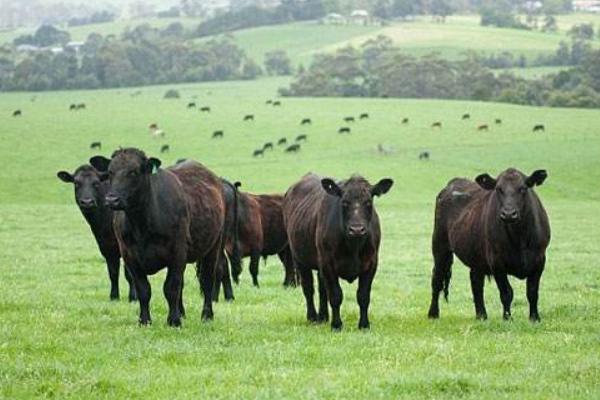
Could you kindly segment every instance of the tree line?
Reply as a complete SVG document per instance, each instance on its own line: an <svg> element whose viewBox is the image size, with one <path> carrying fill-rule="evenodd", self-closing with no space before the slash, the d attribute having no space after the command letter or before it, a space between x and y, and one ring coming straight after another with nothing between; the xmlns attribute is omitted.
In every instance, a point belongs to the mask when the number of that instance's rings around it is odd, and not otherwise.
<svg viewBox="0 0 600 400"><path fill-rule="evenodd" d="M338 50L334 53L317 55L309 67L300 71L289 87L280 89L280 94L286 96L324 96L431 98L506 102L526 105L572 107L600 107L600 50L590 50L576 67L534 80L526 80L508 72L497 73L484 65L475 53L466 54L463 59L455 61L446 60L435 54L427 55L419 58L405 54L386 37L380 36L366 42L359 48L349 46Z"/></svg>

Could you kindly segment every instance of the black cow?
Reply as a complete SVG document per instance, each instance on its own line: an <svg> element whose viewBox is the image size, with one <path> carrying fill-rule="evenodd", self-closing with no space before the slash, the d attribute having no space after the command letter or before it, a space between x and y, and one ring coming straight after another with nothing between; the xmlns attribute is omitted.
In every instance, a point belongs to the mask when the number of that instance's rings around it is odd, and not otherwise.
<svg viewBox="0 0 600 400"><path fill-rule="evenodd" d="M86 109L86 104L84 103L80 103L77 105L77 109L79 110L82 109Z"/></svg>
<svg viewBox="0 0 600 400"><path fill-rule="evenodd" d="M262 149L255 149L253 153L253 157L257 157L259 156L263 157L264 155L264 150Z"/></svg>
<svg viewBox="0 0 600 400"><path fill-rule="evenodd" d="M419 160L429 160L430 156L430 153L428 151L424 151L419 154Z"/></svg>
<svg viewBox="0 0 600 400"><path fill-rule="evenodd" d="M192 108L196 108L196 103L194 102L190 102L187 104L187 108L189 109Z"/></svg>
<svg viewBox="0 0 600 400"><path fill-rule="evenodd" d="M305 125L309 124L308 125L312 124L312 122L310 118L305 118L301 120L301 125Z"/></svg>
<svg viewBox="0 0 600 400"><path fill-rule="evenodd" d="M343 295L339 282L340 277L350 283L359 278L357 297L360 309L359 329L369 328L368 310L372 282L378 266L378 253L381 236L379 219L373 205L373 198L387 193L394 183L391 179L383 179L373 186L361 176L353 176L347 180L339 182L312 174L308 174L288 190L283 201L283 215L293 261L301 277L301 283L306 301L307 319L311 322L327 322L329 314L327 304L328 299L332 310L331 328L339 331L342 327L340 312ZM318 281L320 305L318 315L314 305L313 269L318 270Z"/></svg>
<svg viewBox="0 0 600 400"><path fill-rule="evenodd" d="M274 147L272 142L268 142L263 145L263 151L268 150L266 149L273 150Z"/></svg>
<svg viewBox="0 0 600 400"><path fill-rule="evenodd" d="M351 116L347 116L349 117L346 117L343 119L344 121L349 123L350 122L355 122L355 118Z"/></svg>
<svg viewBox="0 0 600 400"><path fill-rule="evenodd" d="M210 112L211 110L212 109L208 106L204 106L200 108L200 111L203 112Z"/></svg>
<svg viewBox="0 0 600 400"><path fill-rule="evenodd" d="M293 153L291 152L298 153L296 152L300 151L300 144L296 143L297 144L293 144L287 147L285 150L286 153Z"/></svg>
<svg viewBox="0 0 600 400"><path fill-rule="evenodd" d="M341 127L338 129L338 133L349 133L347 134L351 133L351 131L350 127Z"/></svg>
<svg viewBox="0 0 600 400"><path fill-rule="evenodd" d="M462 115L462 120L465 120L470 119L470 114L466 113Z"/></svg>
<svg viewBox="0 0 600 400"><path fill-rule="evenodd" d="M243 121L250 121L250 120L254 121L254 116L253 114L249 114L244 116Z"/></svg>
<svg viewBox="0 0 600 400"><path fill-rule="evenodd" d="M367 113L362 113L361 115L360 113L359 119L361 120L365 119L369 119L369 114Z"/></svg>
<svg viewBox="0 0 600 400"><path fill-rule="evenodd" d="M165 153L170 151L170 146L166 144L162 146L161 145L160 153Z"/></svg>
<svg viewBox="0 0 600 400"><path fill-rule="evenodd" d="M482 124L477 127L478 132L479 131L487 131L489 130L489 126L486 124Z"/></svg>
<svg viewBox="0 0 600 400"><path fill-rule="evenodd" d="M442 127L442 123L439 121L432 123L431 128L440 128Z"/></svg>
<svg viewBox="0 0 600 400"><path fill-rule="evenodd" d="M108 182L101 182L102 176L96 169L89 165L82 165L72 174L65 171L59 171L56 176L64 182L74 184L75 200L82 214L89 226L93 234L100 252L105 260L111 284L110 300L119 300L119 273L121 256L118 244L113 228L113 211L105 205L104 196L108 189ZM126 265L123 272L129 284L129 301L137 300L134 282Z"/></svg>
<svg viewBox="0 0 600 400"><path fill-rule="evenodd" d="M269 105L273 103L274 102L270 99L266 101L265 104Z"/></svg>
<svg viewBox="0 0 600 400"><path fill-rule="evenodd" d="M89 162L99 170L108 172L103 176L110 180L110 185L105 197L107 205L117 212L114 219L114 228L123 256L133 275L140 304L139 324L146 325L152 322L149 309L151 288L147 277L166 267L167 273L163 290L169 306L168 325L177 327L181 325L181 316L185 314L182 299L183 279L186 263L197 262L197 274L204 297L202 320L213 319L212 298L216 269L223 251L223 238L225 215L225 204L221 180L203 165L193 161L188 161L160 170L161 161L155 158L148 158L141 150L131 148L117 150L110 159L99 156L93 157Z"/></svg>
<svg viewBox="0 0 600 400"><path fill-rule="evenodd" d="M215 138L223 138L224 136L224 132L222 130L218 130L213 132L212 136L213 140Z"/></svg>
<svg viewBox="0 0 600 400"><path fill-rule="evenodd" d="M13 118L14 117L22 116L22 111L20 110L15 110L12 114Z"/></svg>
<svg viewBox="0 0 600 400"><path fill-rule="evenodd" d="M534 126L533 131L534 132L540 131L545 132L545 126L542 124L538 124Z"/></svg>
<svg viewBox="0 0 600 400"><path fill-rule="evenodd" d="M92 142L90 145L90 149L96 149L101 150L102 144L101 146L101 142L97 141L96 142Z"/></svg>
<svg viewBox="0 0 600 400"><path fill-rule="evenodd" d="M287 143L287 139L285 138L280 138L277 143L279 145L283 145Z"/></svg>
<svg viewBox="0 0 600 400"><path fill-rule="evenodd" d="M502 124L502 119L497 118L496 120L495 118L495 124L499 124L498 125Z"/></svg>
<svg viewBox="0 0 600 400"><path fill-rule="evenodd" d="M295 140L296 142L307 141L307 135L305 134L300 134L302 135L298 135Z"/></svg>
<svg viewBox="0 0 600 400"><path fill-rule="evenodd" d="M281 101L274 101L273 103L273 107L274 106L276 107L281 106L282 102L281 104Z"/></svg>
<svg viewBox="0 0 600 400"><path fill-rule="evenodd" d="M77 110L77 106L76 104L72 104L69 106L69 110L72 111Z"/></svg>
<svg viewBox="0 0 600 400"><path fill-rule="evenodd" d="M527 297L530 308L530 319L538 322L540 318L537 308L539 284L546 260L545 252L550 240L550 228L548 218L541 202L533 188L543 183L547 175L546 171L538 170L527 176L515 169L509 168L495 179L487 174L480 175L473 181L461 178L452 179L437 196L432 247L434 262L431 285L432 296L429 318L439 318L438 296L442 290L447 300L454 254L470 269L470 278L477 319L487 319L487 314L484 303L484 276L493 276L499 289L504 319L512 317L510 309L513 296L513 291L508 280L508 274L527 281Z"/></svg>
<svg viewBox="0 0 600 400"><path fill-rule="evenodd" d="M403 118L401 123L404 124L408 124L409 122L409 118L405 117L406 118Z"/></svg>

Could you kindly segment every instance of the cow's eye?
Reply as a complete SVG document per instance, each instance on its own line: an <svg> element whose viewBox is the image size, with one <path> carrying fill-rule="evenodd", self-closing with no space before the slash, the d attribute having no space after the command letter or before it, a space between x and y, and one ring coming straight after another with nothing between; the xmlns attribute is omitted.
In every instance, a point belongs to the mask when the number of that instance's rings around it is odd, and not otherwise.
<svg viewBox="0 0 600 400"><path fill-rule="evenodd" d="M499 194L502 195L504 194L504 192L502 188L501 187L497 187L496 189Z"/></svg>
<svg viewBox="0 0 600 400"><path fill-rule="evenodd" d="M133 171L129 171L128 174L129 177L133 177L137 176L137 171L135 170L131 170Z"/></svg>
<svg viewBox="0 0 600 400"><path fill-rule="evenodd" d="M519 191L521 194L525 194L527 192L527 188L525 187L520 187Z"/></svg>

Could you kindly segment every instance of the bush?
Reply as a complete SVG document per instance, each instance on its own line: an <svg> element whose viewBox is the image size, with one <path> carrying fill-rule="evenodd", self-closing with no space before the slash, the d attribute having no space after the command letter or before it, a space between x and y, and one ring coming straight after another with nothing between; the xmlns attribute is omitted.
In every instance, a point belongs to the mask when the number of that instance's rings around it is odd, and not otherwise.
<svg viewBox="0 0 600 400"><path fill-rule="evenodd" d="M178 90L174 89L170 89L164 94L163 98L166 99L176 99L180 98L180 94L179 94Z"/></svg>

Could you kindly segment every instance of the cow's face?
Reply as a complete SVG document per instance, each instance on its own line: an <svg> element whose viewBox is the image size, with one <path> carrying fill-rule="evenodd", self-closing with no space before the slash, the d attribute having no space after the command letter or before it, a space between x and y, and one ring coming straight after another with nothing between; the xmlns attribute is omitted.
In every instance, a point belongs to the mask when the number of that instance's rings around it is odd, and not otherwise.
<svg viewBox="0 0 600 400"><path fill-rule="evenodd" d="M153 158L147 158L143 152L133 149L123 149L114 153L112 159L108 159L101 156L93 157L89 162L100 170L106 171L104 175L105 179L109 179L110 185L105 197L105 203L111 208L115 210L124 210L136 206L144 196L143 191L147 186L150 176L161 164L160 160Z"/></svg>
<svg viewBox="0 0 600 400"><path fill-rule="evenodd" d="M73 183L74 186L75 198L78 205L84 211L97 209L96 208L104 202L101 178L101 174L94 168L88 165L85 165L78 168L73 175L65 171L59 171L57 174L58 178L67 183Z"/></svg>
<svg viewBox="0 0 600 400"><path fill-rule="evenodd" d="M530 189L543 183L547 176L546 170L536 170L529 177L515 169L508 169L499 175L496 180L487 174L480 175L476 178L476 182L485 190L494 191L499 206L497 210L499 219L506 223L514 223L520 221L526 210L528 194Z"/></svg>
<svg viewBox="0 0 600 400"><path fill-rule="evenodd" d="M382 195L388 192L393 184L393 180L386 178L381 180L375 185L370 185L364 178L355 176L339 185L331 179L327 178L322 179L321 183L325 191L331 195L339 197L339 203L342 219L342 228L346 236L352 238L359 238L367 235L373 213L373 197Z"/></svg>

